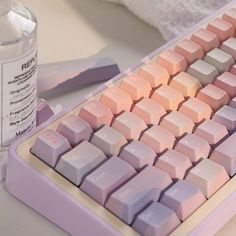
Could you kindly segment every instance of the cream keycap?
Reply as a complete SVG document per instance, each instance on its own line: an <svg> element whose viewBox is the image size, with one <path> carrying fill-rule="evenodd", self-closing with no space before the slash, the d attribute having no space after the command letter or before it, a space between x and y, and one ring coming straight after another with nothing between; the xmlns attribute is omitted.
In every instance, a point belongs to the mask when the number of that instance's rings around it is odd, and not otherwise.
<svg viewBox="0 0 236 236"><path fill-rule="evenodd" d="M170 77L168 72L165 68L161 66L156 63L149 63L141 67L138 74L148 81L153 89L155 89L158 87L163 84L167 85Z"/></svg>
<svg viewBox="0 0 236 236"><path fill-rule="evenodd" d="M171 75L176 75L178 72L185 71L187 64L185 58L181 55L173 51L169 51L171 50L163 52L158 56L157 63L167 69L168 73Z"/></svg>
<svg viewBox="0 0 236 236"><path fill-rule="evenodd" d="M194 167L191 169L186 178L186 180L193 184L194 185L199 187L205 196L207 198L211 197L214 193L226 183L229 179L229 177L224 167L213 161L208 159L204 159Z"/></svg>
<svg viewBox="0 0 236 236"><path fill-rule="evenodd" d="M236 39L232 37L223 42L220 48L220 49L229 54L233 57L234 60L236 60Z"/></svg>

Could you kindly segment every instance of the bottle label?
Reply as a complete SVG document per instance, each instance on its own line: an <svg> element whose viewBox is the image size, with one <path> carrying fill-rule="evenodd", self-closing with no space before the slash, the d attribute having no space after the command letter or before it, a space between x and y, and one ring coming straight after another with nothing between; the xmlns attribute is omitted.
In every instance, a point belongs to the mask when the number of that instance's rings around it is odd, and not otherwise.
<svg viewBox="0 0 236 236"><path fill-rule="evenodd" d="M13 139L36 126L36 107L37 85L37 47L35 46L25 55L20 57L13 60L5 61L0 61L0 97L0 112L1 116L0 131L0 142L1 148L7 147L13 140Z"/></svg>

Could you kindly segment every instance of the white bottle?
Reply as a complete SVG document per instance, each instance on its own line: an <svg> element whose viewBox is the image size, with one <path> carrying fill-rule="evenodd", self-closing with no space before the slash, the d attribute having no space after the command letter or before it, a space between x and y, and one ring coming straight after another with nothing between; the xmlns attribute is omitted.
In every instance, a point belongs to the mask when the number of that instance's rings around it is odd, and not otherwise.
<svg viewBox="0 0 236 236"><path fill-rule="evenodd" d="M35 16L27 9L22 6L22 5L11 0L0 0L0 119L0 151L6 149L15 138L21 134L32 129L36 123L36 99L37 91L36 87L37 77L37 22Z"/></svg>

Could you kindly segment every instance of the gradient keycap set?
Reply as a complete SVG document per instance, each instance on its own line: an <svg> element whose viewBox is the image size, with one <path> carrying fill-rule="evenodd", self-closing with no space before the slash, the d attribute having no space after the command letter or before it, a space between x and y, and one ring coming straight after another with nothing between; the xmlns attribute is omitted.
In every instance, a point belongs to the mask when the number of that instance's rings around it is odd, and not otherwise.
<svg viewBox="0 0 236 236"><path fill-rule="evenodd" d="M47 122L32 133L25 136L16 142L11 148L9 154L7 185L9 191L68 232L73 235L141 235L145 236L166 235L213 235L231 215L236 213L236 207L230 199L234 197L236 188L236 105L236 8L227 5L217 16L200 25L191 33L146 57L140 66L128 70L87 96L81 99L75 107ZM227 201L231 201L231 211L224 205Z"/></svg>

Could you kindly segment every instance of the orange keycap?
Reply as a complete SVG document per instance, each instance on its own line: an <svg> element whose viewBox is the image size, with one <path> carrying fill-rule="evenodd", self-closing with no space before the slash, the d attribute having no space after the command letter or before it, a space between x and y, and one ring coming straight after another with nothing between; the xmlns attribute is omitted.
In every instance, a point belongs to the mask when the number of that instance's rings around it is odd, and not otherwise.
<svg viewBox="0 0 236 236"><path fill-rule="evenodd" d="M132 74L124 78L122 82L121 83L120 88L124 91L129 94L133 101L135 101L139 100L144 97L149 97L150 93L152 89L148 81L138 75Z"/></svg>
<svg viewBox="0 0 236 236"><path fill-rule="evenodd" d="M167 84L169 80L170 77L168 71L163 67L155 63L149 63L143 66L142 66L139 72L140 77L141 76L149 82L152 88L156 88L163 84Z"/></svg>
<svg viewBox="0 0 236 236"><path fill-rule="evenodd" d="M180 72L179 74L172 78L171 83L170 81L170 86L181 92L184 97L194 97L198 91L202 88L201 84L198 79L185 72Z"/></svg>
<svg viewBox="0 0 236 236"><path fill-rule="evenodd" d="M181 55L173 51L169 51L171 50L167 51L166 51L160 54L157 60L157 63L162 66L165 67L170 75L174 75L178 73L178 72L185 71L187 66L187 64L185 58Z"/></svg>
<svg viewBox="0 0 236 236"><path fill-rule="evenodd" d="M197 93L197 98L208 104L212 109L214 111L216 111L229 102L229 97L227 93L223 90L219 88L214 85L210 84L207 85L207 86L200 90L198 94Z"/></svg>
<svg viewBox="0 0 236 236"><path fill-rule="evenodd" d="M130 110L132 106L133 102L130 96L125 92L119 88L114 86L113 87L106 89L102 94L100 98L100 102L109 107L113 114L116 115L122 112L123 111L130 111Z"/></svg>
<svg viewBox="0 0 236 236"><path fill-rule="evenodd" d="M165 110L169 110L167 111L173 110L177 110L178 107L180 103L184 101L184 97L183 96L180 92L170 86L162 85L161 87L154 91L154 92L151 98L152 99L157 102L158 102L164 106Z"/></svg>

